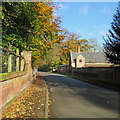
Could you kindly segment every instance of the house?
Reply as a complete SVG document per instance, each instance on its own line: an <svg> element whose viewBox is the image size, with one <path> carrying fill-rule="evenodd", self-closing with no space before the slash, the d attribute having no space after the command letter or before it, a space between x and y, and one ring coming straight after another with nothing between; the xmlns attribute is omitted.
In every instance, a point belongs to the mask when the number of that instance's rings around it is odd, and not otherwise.
<svg viewBox="0 0 120 120"><path fill-rule="evenodd" d="M80 48L78 46L78 51L76 52L70 51L70 58L69 65L73 68L89 67L108 67L112 65L111 62L110 64L108 60L107 60L105 55L104 52L80 52Z"/></svg>

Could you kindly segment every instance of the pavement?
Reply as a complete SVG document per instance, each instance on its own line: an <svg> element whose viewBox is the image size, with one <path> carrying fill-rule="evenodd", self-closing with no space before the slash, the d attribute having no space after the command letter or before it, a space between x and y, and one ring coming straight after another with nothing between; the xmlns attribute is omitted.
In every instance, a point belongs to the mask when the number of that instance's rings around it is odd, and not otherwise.
<svg viewBox="0 0 120 120"><path fill-rule="evenodd" d="M37 77L34 81L31 87L27 88L24 92L13 101L2 111L3 119L8 118L60 118L69 118L67 119L74 118L103 118L118 118L118 92L94 85L77 80L63 75L51 73L43 72L39 72Z"/></svg>
<svg viewBox="0 0 120 120"><path fill-rule="evenodd" d="M40 74L42 74L48 86L50 94L50 100L52 104L50 106L50 113L49 118L116 118L117 120L118 116L118 93L119 92L108 89L94 85L78 80L58 74L48 73L44 72L40 72Z"/></svg>
<svg viewBox="0 0 120 120"><path fill-rule="evenodd" d="M3 108L2 113L2 119L11 118L23 118L27 119L32 118L48 118L48 91L47 86L44 80L44 79L40 73L39 74L38 72L37 77L34 81L32 85L26 88L26 90L25 90L15 99L10 102L9 103L6 107Z"/></svg>

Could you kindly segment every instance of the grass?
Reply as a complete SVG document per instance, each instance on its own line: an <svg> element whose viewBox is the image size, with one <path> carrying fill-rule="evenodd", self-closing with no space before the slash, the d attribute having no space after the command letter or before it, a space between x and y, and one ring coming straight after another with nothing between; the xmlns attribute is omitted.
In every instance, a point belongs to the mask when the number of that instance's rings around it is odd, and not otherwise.
<svg viewBox="0 0 120 120"><path fill-rule="evenodd" d="M5 79L7 79L7 77L8 73L0 73L0 79L1 77L0 81L1 81Z"/></svg>
<svg viewBox="0 0 120 120"><path fill-rule="evenodd" d="M11 78L11 77L8 77L10 75L14 74L14 73L21 73L24 72L25 75L27 73L27 66L28 66L28 63L26 63L24 71L15 71L15 72L9 72L9 73L0 73L0 81L3 81ZM17 75L15 76L14 77L16 77ZM19 76L19 75L18 75ZM13 78L13 77L12 78Z"/></svg>
<svg viewBox="0 0 120 120"><path fill-rule="evenodd" d="M27 72L28 71L20 71L16 72L18 71L14 72L4 73L0 73L0 81L6 80L11 78L12 77L7 77L10 75L16 73L20 73L24 72L25 75Z"/></svg>

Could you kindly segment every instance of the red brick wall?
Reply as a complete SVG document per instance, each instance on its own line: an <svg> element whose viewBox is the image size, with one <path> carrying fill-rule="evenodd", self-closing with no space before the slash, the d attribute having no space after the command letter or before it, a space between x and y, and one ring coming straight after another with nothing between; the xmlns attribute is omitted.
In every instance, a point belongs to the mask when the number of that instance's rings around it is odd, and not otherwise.
<svg viewBox="0 0 120 120"><path fill-rule="evenodd" d="M62 65L58 67L58 72L63 73L69 73L69 65Z"/></svg>
<svg viewBox="0 0 120 120"><path fill-rule="evenodd" d="M106 87L109 87L111 85L115 85L112 87L116 86L115 87L119 86L120 88L120 67L86 67L84 68L76 68L78 69L71 68L71 74L75 75L78 78L82 80L87 80L89 82L101 83L102 86L102 84L104 85L105 83ZM63 73L69 73L69 67L67 67L64 65L58 67L58 72Z"/></svg>
<svg viewBox="0 0 120 120"><path fill-rule="evenodd" d="M92 67L90 68L84 68L76 69L72 69L73 73L74 76L75 74L78 78L90 81L93 81L97 83L97 82L102 84L102 82L106 84L106 86L113 85L115 84L116 85L120 86L120 67Z"/></svg>
<svg viewBox="0 0 120 120"><path fill-rule="evenodd" d="M22 56L24 56L25 59L23 65L26 63L27 63L27 73L22 75L19 75L19 73L17 77L15 76L13 76L13 78L7 80L2 82L0 82L0 87L2 95L1 93L0 96L1 94L0 98L2 98L0 102L0 107L2 107L13 98L19 94L23 89L30 85L30 80L32 75L31 74L31 69L32 71L31 64L31 52L24 52L23 51Z"/></svg>

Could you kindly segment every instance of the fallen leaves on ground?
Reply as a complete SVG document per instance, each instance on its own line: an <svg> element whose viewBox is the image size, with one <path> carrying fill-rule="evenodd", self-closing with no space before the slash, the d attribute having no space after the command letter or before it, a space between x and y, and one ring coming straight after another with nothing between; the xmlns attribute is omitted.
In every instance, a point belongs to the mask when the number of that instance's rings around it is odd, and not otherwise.
<svg viewBox="0 0 120 120"><path fill-rule="evenodd" d="M46 94L45 91L45 85L44 81L39 77L41 76L37 76L37 77L34 81L31 87L30 87L21 95L13 102L5 109L2 112L2 118L42 118L44 117L45 101L45 97L46 99L45 94Z"/></svg>
<svg viewBox="0 0 120 120"><path fill-rule="evenodd" d="M50 96L50 92L48 90L48 119L50 116L50 109L51 103Z"/></svg>

